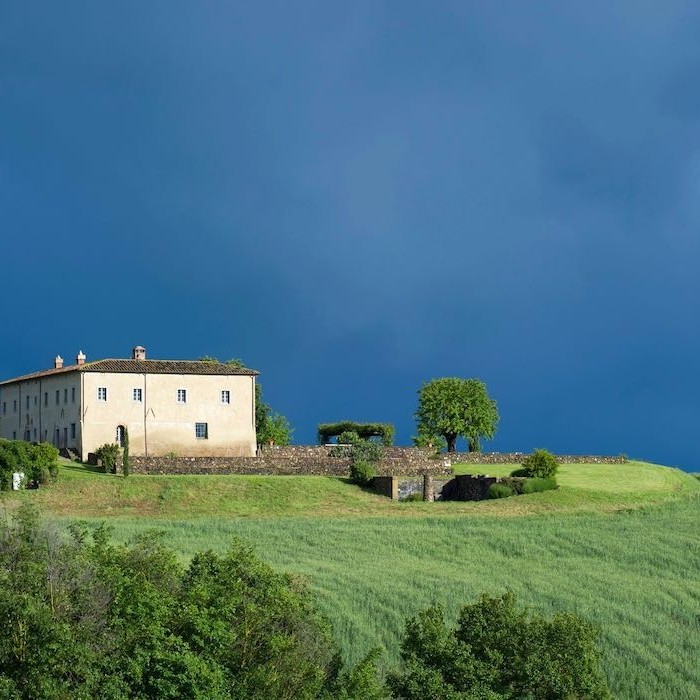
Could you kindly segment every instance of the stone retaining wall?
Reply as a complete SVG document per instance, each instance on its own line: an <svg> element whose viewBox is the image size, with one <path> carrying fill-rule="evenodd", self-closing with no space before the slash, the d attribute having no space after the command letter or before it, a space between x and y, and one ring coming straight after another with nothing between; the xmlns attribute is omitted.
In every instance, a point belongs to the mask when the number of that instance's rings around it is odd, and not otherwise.
<svg viewBox="0 0 700 700"><path fill-rule="evenodd" d="M504 481L512 481L514 477L492 477L485 475L459 475L449 479L437 479L427 473L421 478L376 477L372 480L371 487L374 492L395 500L403 500L415 494L421 494L425 501L441 500L464 501L479 501L487 498L489 489L492 484Z"/></svg>
<svg viewBox="0 0 700 700"><path fill-rule="evenodd" d="M333 456L331 446L268 446L259 450L257 457L154 457L130 456L131 473L139 474L240 474L348 476L350 466L350 457ZM492 464L520 464L526 455L519 453L442 453L436 456L432 451L422 448L390 446L384 448L384 454L377 467L378 475L413 476L428 474L438 476L450 474L452 464L467 463ZM582 456L559 456L558 460L562 463L582 462L611 464L625 462L624 457Z"/></svg>

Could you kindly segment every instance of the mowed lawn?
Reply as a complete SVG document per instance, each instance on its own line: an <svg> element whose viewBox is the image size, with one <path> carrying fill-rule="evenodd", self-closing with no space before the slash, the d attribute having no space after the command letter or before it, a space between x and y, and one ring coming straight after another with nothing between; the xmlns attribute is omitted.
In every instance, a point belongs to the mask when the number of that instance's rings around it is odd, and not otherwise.
<svg viewBox="0 0 700 700"><path fill-rule="evenodd" d="M431 602L444 602L450 616L480 593L513 590L524 603L545 611L568 610L585 616L599 626L606 671L616 698L700 698L700 532L698 515L700 481L677 470L640 463L622 465L568 465L561 468L559 491L479 503L396 503L364 492L340 479L316 477L117 477L97 474L78 466L63 466L59 484L38 491L3 495L0 504L8 509L25 500L36 501L53 519L107 520L114 528L115 539L127 540L147 528L157 528L185 560L200 549L225 549L237 535L253 545L261 558L279 568L306 576L323 612L330 618L347 659L354 660L374 645L384 648L387 664L395 663L404 619ZM475 472L508 473L513 467L468 467Z"/></svg>

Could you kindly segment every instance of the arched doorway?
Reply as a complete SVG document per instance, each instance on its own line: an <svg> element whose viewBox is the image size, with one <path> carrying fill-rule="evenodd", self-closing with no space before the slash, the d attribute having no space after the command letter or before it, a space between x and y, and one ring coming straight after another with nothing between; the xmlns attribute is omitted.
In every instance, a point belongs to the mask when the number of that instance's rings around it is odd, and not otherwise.
<svg viewBox="0 0 700 700"><path fill-rule="evenodd" d="M115 442L120 446L118 447L123 448L125 443L125 427L122 425L118 425L116 431Z"/></svg>

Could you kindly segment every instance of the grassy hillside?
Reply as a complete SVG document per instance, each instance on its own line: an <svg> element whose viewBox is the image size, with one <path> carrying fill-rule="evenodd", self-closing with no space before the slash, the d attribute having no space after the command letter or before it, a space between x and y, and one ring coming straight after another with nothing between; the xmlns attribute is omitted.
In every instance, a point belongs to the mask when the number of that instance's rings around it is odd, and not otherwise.
<svg viewBox="0 0 700 700"><path fill-rule="evenodd" d="M557 491L504 500L475 502L398 503L362 490L342 479L332 477L246 476L146 476L133 475L127 478L103 474L83 465L63 462L58 484L37 491L16 494L11 501L32 500L49 512L61 517L127 517L197 518L209 516L232 517L273 517L304 516L308 517L383 516L491 515L498 516L585 511L611 511L673 500L680 494L700 493L700 482L684 472L639 462L616 465L583 464L563 465L558 478L561 488ZM471 465L456 468L460 472L487 472L494 475L510 473L514 465Z"/></svg>
<svg viewBox="0 0 700 700"><path fill-rule="evenodd" d="M147 528L157 527L184 558L203 548L224 549L234 535L244 537L272 565L307 576L324 612L330 617L347 657L353 659L377 644L386 649L388 659L396 659L398 638L405 618L432 601L444 602L451 614L483 591L498 593L510 588L526 603L548 612L561 609L580 613L600 626L608 676L616 696L628 698L696 698L700 682L700 594L699 481L681 471L639 463L623 465L567 465L561 470L559 491L481 503L396 503L364 492L339 479L315 477L118 477L93 473L76 465L63 466L59 484L36 492L2 495L0 508L9 508L24 500L37 501L56 518L108 519L118 539L127 539ZM470 468L498 474L496 467Z"/></svg>

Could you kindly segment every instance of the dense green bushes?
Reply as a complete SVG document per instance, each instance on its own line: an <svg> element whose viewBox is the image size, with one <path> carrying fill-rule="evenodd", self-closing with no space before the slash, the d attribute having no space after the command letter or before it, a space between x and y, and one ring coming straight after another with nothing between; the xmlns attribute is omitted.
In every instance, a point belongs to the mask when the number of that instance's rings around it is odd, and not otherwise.
<svg viewBox="0 0 700 700"><path fill-rule="evenodd" d="M511 472L510 477L503 478L489 487L486 498L503 498L515 495L529 494L551 490L558 488L555 476L558 466L557 458L547 451L539 449L524 459L521 467Z"/></svg>
<svg viewBox="0 0 700 700"><path fill-rule="evenodd" d="M428 699L608 698L591 625L575 616L560 612L550 619L518 608L511 593L495 598L486 596L462 609L455 629L446 626L442 607L429 608L407 623L401 654L404 664L384 681L377 668L378 652L371 652L355 666L344 670L327 621L319 615L303 582L294 576L275 572L238 540L223 554L199 552L185 568L155 533L145 533L128 545L113 545L106 526L73 525L69 539L41 526L34 511L22 508L13 522L0 521L0 619L0 697L19 700L75 697L230 700L234 698L269 699L367 700Z"/></svg>
<svg viewBox="0 0 700 700"><path fill-rule="evenodd" d="M405 700L423 700L427 698L450 700L497 700L575 698L602 699L610 696L595 645L596 632L590 624L574 615L558 612L550 620L542 615L518 608L513 593L497 597L481 596L478 602L462 607L456 628L452 629L445 624L443 607L435 606L422 612L407 624L401 650L404 669L389 676L389 685L395 697Z"/></svg>
<svg viewBox="0 0 700 700"><path fill-rule="evenodd" d="M509 486L505 484L496 482L498 483L491 484L488 490L487 494L488 498L494 499L510 497L515 494L514 490Z"/></svg>
<svg viewBox="0 0 700 700"><path fill-rule="evenodd" d="M545 449L537 449L522 462L522 476L546 479L554 478L558 469L558 463L556 457Z"/></svg>
<svg viewBox="0 0 700 700"><path fill-rule="evenodd" d="M16 472L24 473L25 483L33 482L43 484L56 477L58 473L58 450L53 446L47 443L31 443L24 441L0 439L0 490L8 490L12 488L12 475Z"/></svg>
<svg viewBox="0 0 700 700"><path fill-rule="evenodd" d="M552 478L551 479L535 478L532 478L523 480L522 491L523 494L528 494L557 489L558 488L556 480Z"/></svg>
<svg viewBox="0 0 700 700"><path fill-rule="evenodd" d="M373 464L365 459L353 459L350 469L350 479L355 483L361 486L368 486L376 474L376 470Z"/></svg>
<svg viewBox="0 0 700 700"><path fill-rule="evenodd" d="M553 490L558 488L556 480L553 478L548 479L538 478L527 478L510 476L502 478L497 482L490 486L487 493L487 498L503 498L518 495L530 494L549 490Z"/></svg>
<svg viewBox="0 0 700 700"><path fill-rule="evenodd" d="M343 684L359 678L342 675L337 648L332 640L328 623L318 615L302 582L291 576L274 572L239 542L234 542L226 554L199 553L185 570L155 534L144 535L128 546L112 545L104 525L92 530L74 525L70 541L41 527L33 511L23 510L13 524L0 523L0 619L0 697L15 698L195 698L221 700L232 698L279 699L343 697Z"/></svg>
<svg viewBox="0 0 700 700"><path fill-rule="evenodd" d="M120 447L115 443L107 443L102 445L95 450L95 456L102 464L103 469L107 473L115 473L118 457L119 459Z"/></svg>

